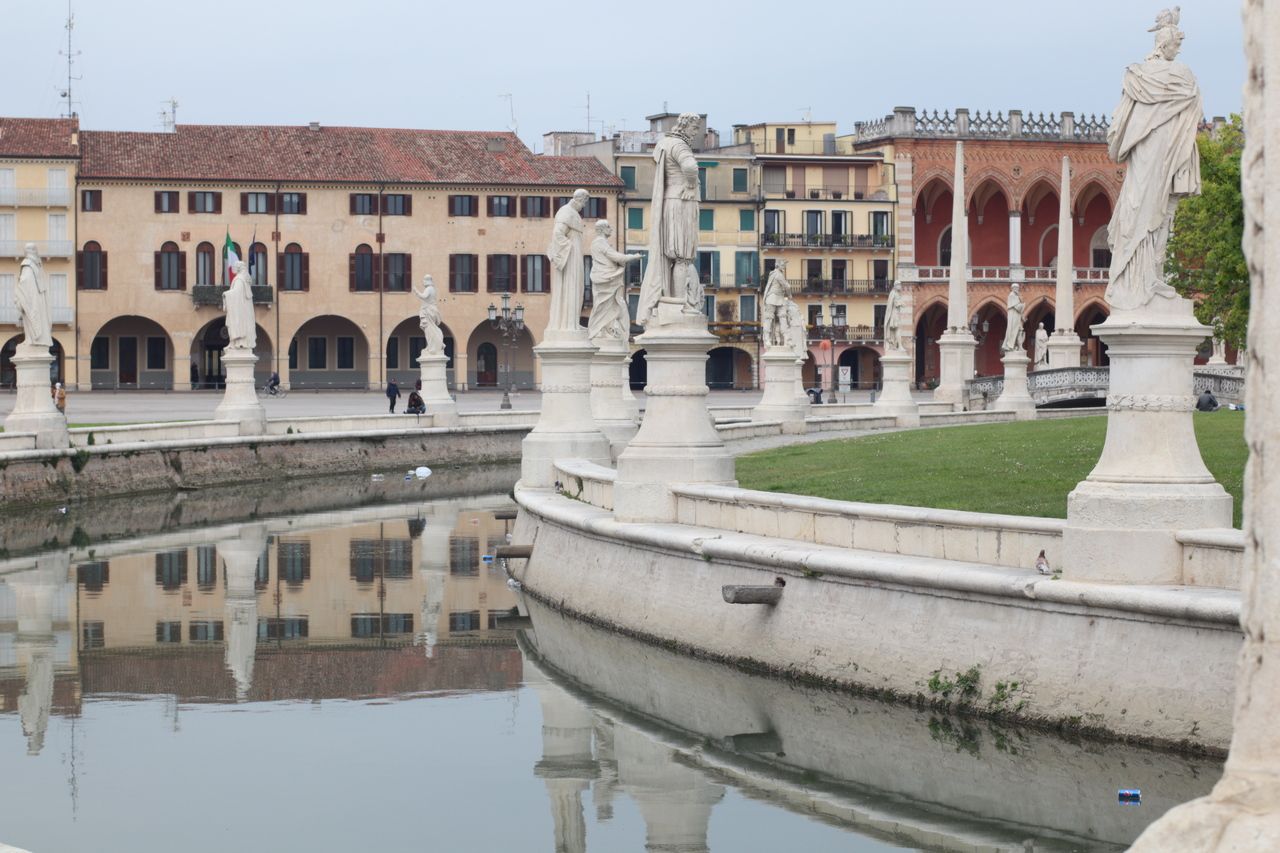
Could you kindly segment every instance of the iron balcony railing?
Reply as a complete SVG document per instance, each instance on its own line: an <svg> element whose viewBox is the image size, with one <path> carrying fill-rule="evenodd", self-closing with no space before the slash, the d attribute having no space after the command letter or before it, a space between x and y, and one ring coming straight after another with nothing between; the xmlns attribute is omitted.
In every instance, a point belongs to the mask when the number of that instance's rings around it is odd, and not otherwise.
<svg viewBox="0 0 1280 853"><path fill-rule="evenodd" d="M892 279L818 279L788 279L793 292L808 295L866 295L887 294L892 287Z"/></svg>
<svg viewBox="0 0 1280 853"><path fill-rule="evenodd" d="M879 326L835 324L837 325L811 325L806 328L809 341L829 340L840 342L866 342L871 343L883 341L883 327Z"/></svg>
<svg viewBox="0 0 1280 853"><path fill-rule="evenodd" d="M986 281L1007 282L1015 279L1015 268L1008 266L971 266L968 270L968 281ZM1076 284L1092 282L1105 283L1109 277L1109 267L1073 267L1073 277ZM1018 269L1022 281L1051 283L1056 280L1057 272L1056 267L1022 267ZM950 279L950 266L921 266L916 269L916 279L921 282L944 282Z"/></svg>
<svg viewBox="0 0 1280 853"><path fill-rule="evenodd" d="M191 288L193 303L196 307L209 306L219 307L221 304L222 294L227 291L228 287L216 285L196 285ZM254 304L261 305L270 305L273 301L273 288L269 285L252 285L251 290Z"/></svg>
<svg viewBox="0 0 1280 853"><path fill-rule="evenodd" d="M708 329L722 341L757 341L760 336L760 324L755 322L719 321L708 323Z"/></svg>
<svg viewBox="0 0 1280 853"><path fill-rule="evenodd" d="M894 237L890 235L863 234L859 235L841 235L765 232L762 236L763 245L767 247L820 248L834 248L890 250L894 247Z"/></svg>
<svg viewBox="0 0 1280 853"><path fill-rule="evenodd" d="M891 201L887 188L882 186L858 188L804 187L787 188L776 186L765 186L765 198L772 198L802 200L826 200Z"/></svg>

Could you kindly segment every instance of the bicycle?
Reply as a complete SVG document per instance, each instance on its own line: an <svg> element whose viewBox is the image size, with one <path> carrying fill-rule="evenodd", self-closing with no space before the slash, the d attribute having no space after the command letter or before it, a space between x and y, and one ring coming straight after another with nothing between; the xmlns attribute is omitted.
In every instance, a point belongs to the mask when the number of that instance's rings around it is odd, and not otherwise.
<svg viewBox="0 0 1280 853"><path fill-rule="evenodd" d="M258 389L259 395L264 396L280 398L284 398L289 394L288 389L281 385L272 386L270 385L265 385Z"/></svg>

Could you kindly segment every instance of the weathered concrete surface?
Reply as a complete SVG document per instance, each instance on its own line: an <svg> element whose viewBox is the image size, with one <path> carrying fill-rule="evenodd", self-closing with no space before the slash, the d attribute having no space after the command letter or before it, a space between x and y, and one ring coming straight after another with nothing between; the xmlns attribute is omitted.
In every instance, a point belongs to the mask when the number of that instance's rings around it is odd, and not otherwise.
<svg viewBox="0 0 1280 853"><path fill-rule="evenodd" d="M1223 750L1231 734L1230 699L1236 653L1239 646L1239 592L1178 587L1150 588L1054 581L1027 570L800 543L683 524L622 524L605 511L546 492L516 489L522 510L512 541L535 546L532 558L512 568L529 593L610 628L702 655L784 675L911 698L941 698L935 675L949 677L979 666L983 686L971 709L995 711L1043 724L1085 728L1135 741ZM723 604L720 588L729 584L768 585L778 575L787 581L786 591L776 608L748 608ZM996 682L1020 683L1018 695L1000 703L992 693ZM1186 672L1196 672L1196 690L1185 690Z"/></svg>
<svg viewBox="0 0 1280 853"><path fill-rule="evenodd" d="M423 464L432 468L518 460L520 441L528 431L527 426L499 427L439 428L370 432L244 437L119 444L63 450L12 453L0 461L0 507L7 509L46 502L283 479L357 471L403 471Z"/></svg>
<svg viewBox="0 0 1280 853"><path fill-rule="evenodd" d="M752 796L908 847L935 850L1022 850L1029 835L1040 838L1033 849L1111 849L1130 843L1156 814L1207 791L1222 770L1216 760L1159 752L1123 744L1094 745L993 721L981 723L922 706L905 707L835 691L778 682L632 640L558 613L534 599L524 600L533 628L525 658L619 728L634 728L675 750L675 761L749 790ZM1141 788L1142 808L1116 807L1116 787ZM751 748L769 740L768 749Z"/></svg>

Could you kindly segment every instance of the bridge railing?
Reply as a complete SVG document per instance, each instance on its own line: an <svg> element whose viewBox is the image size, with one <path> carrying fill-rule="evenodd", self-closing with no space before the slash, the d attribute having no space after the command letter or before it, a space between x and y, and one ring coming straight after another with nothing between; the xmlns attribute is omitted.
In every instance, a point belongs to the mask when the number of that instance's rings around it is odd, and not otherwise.
<svg viewBox="0 0 1280 853"><path fill-rule="evenodd" d="M1109 388L1109 366L1082 366L1039 370L1027 374L1028 391L1039 407L1065 401L1104 398ZM1221 405L1243 403L1245 382L1242 370L1197 370L1193 372L1192 393L1197 396L1205 390L1211 391ZM971 410L990 408L1003 391L1004 376L985 376L966 381L966 396Z"/></svg>

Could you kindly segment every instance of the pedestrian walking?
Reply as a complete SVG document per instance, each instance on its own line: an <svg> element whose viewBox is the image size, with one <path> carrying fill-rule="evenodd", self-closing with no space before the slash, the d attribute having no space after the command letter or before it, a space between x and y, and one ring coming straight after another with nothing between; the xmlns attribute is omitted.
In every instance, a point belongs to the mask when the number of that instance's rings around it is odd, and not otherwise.
<svg viewBox="0 0 1280 853"><path fill-rule="evenodd" d="M401 395L398 385L393 381L388 381L386 388L386 395L389 400L389 413L395 413L396 401Z"/></svg>

